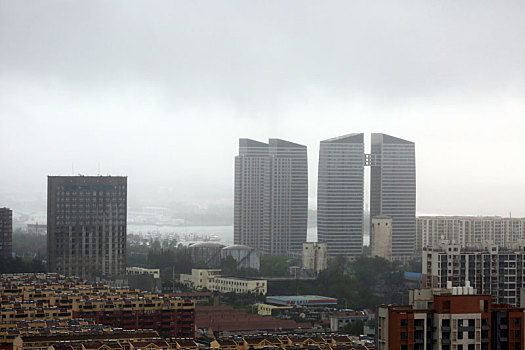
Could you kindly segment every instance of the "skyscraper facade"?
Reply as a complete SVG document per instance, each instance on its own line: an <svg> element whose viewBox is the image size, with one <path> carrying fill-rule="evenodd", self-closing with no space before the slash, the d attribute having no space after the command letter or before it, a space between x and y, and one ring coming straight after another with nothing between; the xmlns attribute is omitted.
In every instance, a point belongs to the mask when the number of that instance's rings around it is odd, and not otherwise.
<svg viewBox="0 0 525 350"><path fill-rule="evenodd" d="M413 142L380 133L372 133L371 138L371 151L370 162L371 168L370 199L370 217L384 215L392 217L392 259L398 259L409 258L413 255L416 236L416 178L415 155L415 146Z"/></svg>
<svg viewBox="0 0 525 350"><path fill-rule="evenodd" d="M319 242L326 242L328 246L328 255L335 255L356 256L362 254L363 238L364 176L365 157L364 152L364 134L356 133L321 141L320 146L318 177L317 210L317 229Z"/></svg>
<svg viewBox="0 0 525 350"><path fill-rule="evenodd" d="M9 208L0 208L0 259L6 259L12 256L12 212Z"/></svg>
<svg viewBox="0 0 525 350"><path fill-rule="evenodd" d="M244 244L260 250L265 254L276 255L285 255L292 251L302 251L302 243L306 241L308 194L308 175L306 146L278 139L270 139L268 144L248 139L239 139L239 154L235 159L235 193L234 216L234 244Z"/></svg>
<svg viewBox="0 0 525 350"><path fill-rule="evenodd" d="M114 277L125 273L126 238L127 198L127 177L97 176L48 176L47 224L47 243L49 272L54 272L69 276L76 276L86 279L93 279L99 276Z"/></svg>

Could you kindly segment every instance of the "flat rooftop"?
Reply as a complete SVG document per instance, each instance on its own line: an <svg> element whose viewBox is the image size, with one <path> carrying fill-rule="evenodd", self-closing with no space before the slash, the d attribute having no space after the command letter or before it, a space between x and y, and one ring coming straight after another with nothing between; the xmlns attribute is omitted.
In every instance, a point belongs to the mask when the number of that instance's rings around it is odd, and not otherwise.
<svg viewBox="0 0 525 350"><path fill-rule="evenodd" d="M301 295L299 296L270 296L266 297L266 302L268 303L282 305L330 305L337 304L337 300L336 298L314 295Z"/></svg>

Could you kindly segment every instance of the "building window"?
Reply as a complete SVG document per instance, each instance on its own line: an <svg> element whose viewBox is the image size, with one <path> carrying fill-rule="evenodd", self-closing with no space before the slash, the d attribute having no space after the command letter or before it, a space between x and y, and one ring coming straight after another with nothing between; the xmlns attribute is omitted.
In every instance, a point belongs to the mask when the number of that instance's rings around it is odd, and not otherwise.
<svg viewBox="0 0 525 350"><path fill-rule="evenodd" d="M401 340L407 340L408 338L408 333L406 332L401 332Z"/></svg>
<svg viewBox="0 0 525 350"><path fill-rule="evenodd" d="M401 327L407 327L408 325L408 320L406 319L401 319L400 323Z"/></svg>

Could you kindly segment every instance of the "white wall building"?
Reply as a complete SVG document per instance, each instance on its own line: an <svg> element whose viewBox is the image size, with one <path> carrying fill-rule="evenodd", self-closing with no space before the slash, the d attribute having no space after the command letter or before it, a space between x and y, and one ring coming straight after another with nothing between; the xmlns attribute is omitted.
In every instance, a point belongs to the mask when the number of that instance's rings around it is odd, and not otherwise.
<svg viewBox="0 0 525 350"><path fill-rule="evenodd" d="M206 289L211 291L215 291L223 293L233 292L238 293L253 293L266 295L267 291L267 280L262 279L221 276L221 270L217 269L192 269L192 274L180 274L180 282L189 287L198 290Z"/></svg>
<svg viewBox="0 0 525 350"><path fill-rule="evenodd" d="M371 249L371 257L380 257L390 261L392 258L392 218L387 216L376 216L372 218L371 229L370 243Z"/></svg>
<svg viewBox="0 0 525 350"><path fill-rule="evenodd" d="M306 242L303 243L302 264L302 269L312 271L316 274L326 269L327 267L328 251L327 253L328 248L327 243Z"/></svg>

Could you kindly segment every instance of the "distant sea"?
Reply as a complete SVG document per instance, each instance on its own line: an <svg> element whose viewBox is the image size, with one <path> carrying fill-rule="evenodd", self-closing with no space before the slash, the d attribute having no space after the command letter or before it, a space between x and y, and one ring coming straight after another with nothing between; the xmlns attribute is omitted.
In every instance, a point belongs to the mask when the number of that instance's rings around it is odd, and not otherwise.
<svg viewBox="0 0 525 350"><path fill-rule="evenodd" d="M179 238L179 242L185 245L196 242L191 240L185 242L184 237L192 234L203 236L215 235L218 236L218 242L227 245L233 244L233 226L167 226L145 225L138 225L128 224L127 227L128 233L135 234L145 237L162 238L174 237L176 234ZM307 241L313 242L317 241L317 227L310 227L307 231ZM369 235L364 235L364 244L369 246Z"/></svg>

